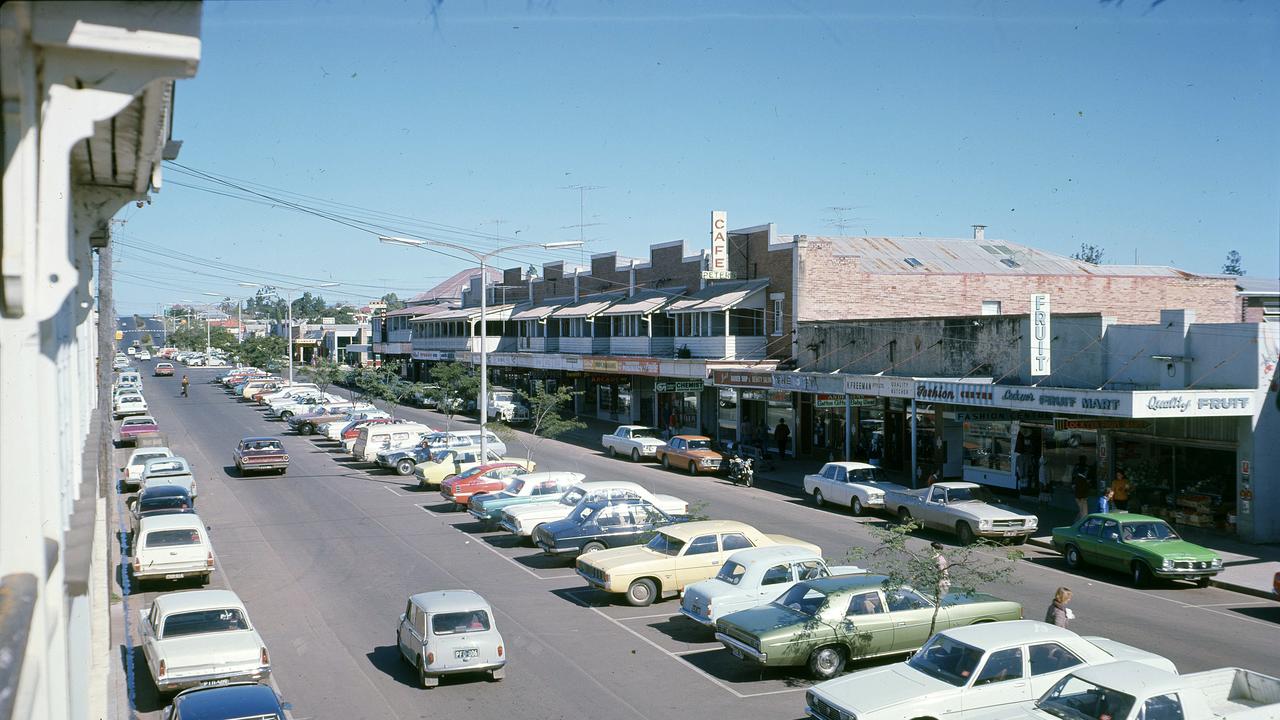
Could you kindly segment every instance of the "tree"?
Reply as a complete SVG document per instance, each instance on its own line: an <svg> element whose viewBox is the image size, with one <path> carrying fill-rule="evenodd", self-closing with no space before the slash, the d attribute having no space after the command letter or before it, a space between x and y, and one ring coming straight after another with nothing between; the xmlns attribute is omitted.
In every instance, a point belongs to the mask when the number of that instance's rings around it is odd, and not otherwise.
<svg viewBox="0 0 1280 720"><path fill-rule="evenodd" d="M400 362L389 362L377 367L361 368L356 377L356 384L369 396L383 400L389 404L388 412L394 417L396 410L408 396L416 392L425 392L423 384L408 381L400 376Z"/></svg>
<svg viewBox="0 0 1280 720"><path fill-rule="evenodd" d="M140 344L146 347L151 347L154 341L152 335L149 333L142 333L140 340Z"/></svg>
<svg viewBox="0 0 1280 720"><path fill-rule="evenodd" d="M553 392L547 391L545 383L535 381L535 388L532 394L519 391L518 395L525 401L529 409L529 434L533 436L532 442L525 442L523 438L528 436L517 434L509 430L506 425L500 422L491 422L486 425L493 428L501 434L514 439L526 448L526 459L531 459L534 448L540 445L544 440L557 437L571 431L587 428L586 424L571 416L566 418L562 411L569 407L573 401L575 393L562 386Z"/></svg>
<svg viewBox="0 0 1280 720"><path fill-rule="evenodd" d="M930 545L923 545L912 537L912 531L919 527L915 522L892 525L886 528L867 525L877 543L876 549L852 548L848 554L850 560L871 566L887 577L882 584L887 595L908 586L934 602L928 635L933 635L942 598L948 594L970 597L989 584L1015 582L1014 572L1023 554L1020 550L999 546L982 539L972 545L945 548L941 553L946 561L944 569L937 560L937 554Z"/></svg>
<svg viewBox="0 0 1280 720"><path fill-rule="evenodd" d="M1238 251L1233 249L1229 251L1222 269L1222 273L1231 275L1242 276L1247 273L1242 266L1242 258Z"/></svg>
<svg viewBox="0 0 1280 720"><path fill-rule="evenodd" d="M321 392L328 392L330 385L344 379L347 374L337 363L321 358L315 366L304 366L300 369L302 374L316 384Z"/></svg>
<svg viewBox="0 0 1280 720"><path fill-rule="evenodd" d="M475 367L469 364L452 362L437 364L431 368L430 373L433 385L426 390L437 403L440 411L447 417L446 430L450 428L453 416L465 406L465 399L478 396L479 377Z"/></svg>
<svg viewBox="0 0 1280 720"><path fill-rule="evenodd" d="M1105 251L1103 248L1092 244L1082 243L1079 250L1071 255L1072 258L1091 264L1098 265L1102 264Z"/></svg>
<svg viewBox="0 0 1280 720"><path fill-rule="evenodd" d="M244 342L239 345L237 356L238 361L244 364L268 370L279 369L287 354L287 342L285 338L277 336L247 337Z"/></svg>
<svg viewBox="0 0 1280 720"><path fill-rule="evenodd" d="M346 305L336 305L326 309L322 314L325 317L333 317L336 324L354 324L354 309Z"/></svg>
<svg viewBox="0 0 1280 720"><path fill-rule="evenodd" d="M146 321L140 316L134 313L133 318L135 329L139 330L143 330L146 326Z"/></svg>
<svg viewBox="0 0 1280 720"><path fill-rule="evenodd" d="M406 306L405 302L399 299L396 293L392 292L386 294L379 299L386 303L386 308L388 311L400 309Z"/></svg>

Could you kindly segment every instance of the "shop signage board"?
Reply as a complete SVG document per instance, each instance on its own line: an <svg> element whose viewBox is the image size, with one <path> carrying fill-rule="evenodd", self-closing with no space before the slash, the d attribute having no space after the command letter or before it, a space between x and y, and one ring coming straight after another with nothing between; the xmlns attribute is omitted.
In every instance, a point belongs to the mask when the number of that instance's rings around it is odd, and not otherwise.
<svg viewBox="0 0 1280 720"><path fill-rule="evenodd" d="M878 375L845 375L844 380L844 393L852 395L872 396L881 397L912 397L915 393L915 380L911 378L876 376Z"/></svg>
<svg viewBox="0 0 1280 720"><path fill-rule="evenodd" d="M1133 406L1131 393L1063 388L1039 388L1027 386L1005 386L989 384L918 380L916 384L915 399L945 404L1057 413L1117 417L1130 417Z"/></svg>
<svg viewBox="0 0 1280 720"><path fill-rule="evenodd" d="M701 392L704 384L702 380L659 380L655 382L655 391L659 393L692 393Z"/></svg>
<svg viewBox="0 0 1280 720"><path fill-rule="evenodd" d="M818 391L818 379L812 375L784 372L780 373L772 373L771 383L774 389L813 393Z"/></svg>
<svg viewBox="0 0 1280 720"><path fill-rule="evenodd" d="M1150 420L1123 418L1070 418L1054 417L1054 429L1058 431L1083 430L1149 430L1151 426Z"/></svg>
<svg viewBox="0 0 1280 720"><path fill-rule="evenodd" d="M1247 390L1184 390L1180 391L1137 391L1133 393L1133 417L1157 418L1164 417L1245 416L1251 416L1255 410L1255 391Z"/></svg>
<svg viewBox="0 0 1280 720"><path fill-rule="evenodd" d="M845 395L822 394L818 394L814 401L815 408L843 408L845 404Z"/></svg>
<svg viewBox="0 0 1280 720"><path fill-rule="evenodd" d="M648 358L617 358L582 356L581 361L583 369L589 371L619 373L656 376L661 372L661 364L659 360Z"/></svg>
<svg viewBox="0 0 1280 720"><path fill-rule="evenodd" d="M1046 294L1032 294L1031 299L1031 316L1030 367L1032 376L1046 376L1051 374L1051 344L1052 338L1051 329L1050 296Z"/></svg>
<svg viewBox="0 0 1280 720"><path fill-rule="evenodd" d="M742 387L769 389L773 387L772 372L766 372L743 370L713 370L713 383L719 386Z"/></svg>
<svg viewBox="0 0 1280 720"><path fill-rule="evenodd" d="M711 249L708 266L701 274L702 279L731 279L732 275L729 269L729 261L727 235L727 213L723 211L712 211Z"/></svg>
<svg viewBox="0 0 1280 720"><path fill-rule="evenodd" d="M452 361L454 357L454 352L442 351L413 350L411 354L412 360L443 361Z"/></svg>

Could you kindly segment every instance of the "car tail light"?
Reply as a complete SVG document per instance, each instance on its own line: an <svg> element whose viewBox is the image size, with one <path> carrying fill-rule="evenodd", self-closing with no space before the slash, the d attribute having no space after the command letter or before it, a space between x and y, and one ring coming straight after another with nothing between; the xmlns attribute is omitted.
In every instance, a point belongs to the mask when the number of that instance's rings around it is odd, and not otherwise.
<svg viewBox="0 0 1280 720"><path fill-rule="evenodd" d="M269 657L267 650L264 645L261 649L260 656L261 663L263 666L267 666L270 664Z"/></svg>
<svg viewBox="0 0 1280 720"><path fill-rule="evenodd" d="M213 552L209 551L207 555L206 565L210 568L213 568L215 564Z"/></svg>
<svg viewBox="0 0 1280 720"><path fill-rule="evenodd" d="M158 665L158 677L164 677L167 673L167 668L166 661L162 659Z"/></svg>
<svg viewBox="0 0 1280 720"><path fill-rule="evenodd" d="M434 654L429 652L427 655L426 659L426 663L429 665L434 664Z"/></svg>
<svg viewBox="0 0 1280 720"><path fill-rule="evenodd" d="M135 557L132 564L133 566L133 570L135 573L139 573L141 569L140 559Z"/></svg>
<svg viewBox="0 0 1280 720"><path fill-rule="evenodd" d="M502 645L500 644L497 648L497 653L498 657L503 657L504 653L504 649Z"/></svg>

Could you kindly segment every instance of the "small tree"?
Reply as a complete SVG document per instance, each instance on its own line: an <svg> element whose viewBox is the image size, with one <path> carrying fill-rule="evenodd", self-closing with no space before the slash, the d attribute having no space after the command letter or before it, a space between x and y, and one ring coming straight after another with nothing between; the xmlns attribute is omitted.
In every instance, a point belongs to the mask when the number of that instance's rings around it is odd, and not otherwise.
<svg viewBox="0 0 1280 720"><path fill-rule="evenodd" d="M239 346L236 354L238 361L244 364L268 370L278 368L282 360L287 354L287 342L285 338L276 336L246 338Z"/></svg>
<svg viewBox="0 0 1280 720"><path fill-rule="evenodd" d="M152 347L154 340L150 333L142 333L140 340L141 345L148 348Z"/></svg>
<svg viewBox="0 0 1280 720"><path fill-rule="evenodd" d="M421 384L408 381L400 376L400 362L389 362L377 367L363 368L356 377L356 383L367 395L384 401L389 405L388 410L394 418L397 409L402 405L404 400L415 392L421 392L425 389Z"/></svg>
<svg viewBox="0 0 1280 720"><path fill-rule="evenodd" d="M341 370L337 364L327 359L321 359L316 365L301 367L301 373L315 383L321 392L328 392L330 385L343 379L346 375L345 371Z"/></svg>
<svg viewBox="0 0 1280 720"><path fill-rule="evenodd" d="M519 396L524 399L529 409L529 434L522 436L511 431L505 424L498 422L490 422L485 425L494 429L500 436L511 437L526 448L526 459L531 459L534 449L547 439L558 437L568 432L585 428L586 424L573 417L565 417L562 411L572 403L575 393L562 387L553 392L546 391L545 383L537 382L533 393L518 392ZM527 443L523 438L531 435L533 439Z"/></svg>
<svg viewBox="0 0 1280 720"><path fill-rule="evenodd" d="M1014 572L1023 554L1020 550L999 546L983 539L970 546L947 547L941 552L947 563L943 569L933 548L912 538L912 531L919 527L915 522L892 525L886 528L868 526L878 544L875 549L853 548L848 553L849 560L868 564L887 577L883 584L886 595L908 586L935 603L930 622L929 636L933 635L942 600L948 594L969 597L975 595L981 587L992 584L1015 582Z"/></svg>
<svg viewBox="0 0 1280 720"><path fill-rule="evenodd" d="M393 292L386 294L379 299L386 303L386 309L389 311L400 309L405 307L405 302L398 298L397 294Z"/></svg>
<svg viewBox="0 0 1280 720"><path fill-rule="evenodd" d="M436 400L440 412L446 416L447 421L446 430L450 428L454 415L464 406L466 398L477 396L479 386L479 377L474 366L467 364L453 362L438 364L432 367L430 373L434 387L428 388L427 392Z"/></svg>
<svg viewBox="0 0 1280 720"><path fill-rule="evenodd" d="M1233 249L1229 251L1222 269L1222 273L1231 275L1242 276L1247 273L1242 266L1242 258L1238 251Z"/></svg>
<svg viewBox="0 0 1280 720"><path fill-rule="evenodd" d="M1082 243L1079 250L1071 255L1072 258L1091 264L1098 265L1102 264L1105 251L1103 248L1092 244Z"/></svg>

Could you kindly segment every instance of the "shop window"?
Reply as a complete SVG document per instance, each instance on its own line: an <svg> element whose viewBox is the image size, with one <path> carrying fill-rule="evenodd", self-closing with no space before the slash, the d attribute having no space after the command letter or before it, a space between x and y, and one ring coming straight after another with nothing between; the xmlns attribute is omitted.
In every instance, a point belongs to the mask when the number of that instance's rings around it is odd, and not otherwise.
<svg viewBox="0 0 1280 720"><path fill-rule="evenodd" d="M1012 421L969 421L964 424L964 463L969 466L1004 471L1010 471L1010 444L1012 440Z"/></svg>

